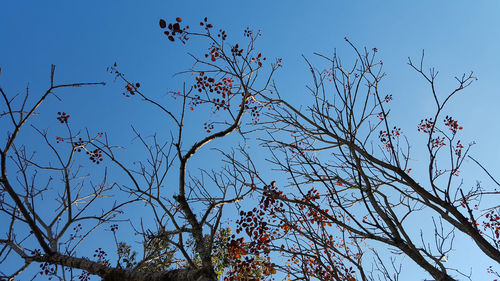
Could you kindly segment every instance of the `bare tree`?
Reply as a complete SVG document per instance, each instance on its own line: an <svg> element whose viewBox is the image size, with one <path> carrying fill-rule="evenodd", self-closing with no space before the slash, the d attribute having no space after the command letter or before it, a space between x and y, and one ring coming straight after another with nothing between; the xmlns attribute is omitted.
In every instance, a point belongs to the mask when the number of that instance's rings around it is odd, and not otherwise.
<svg viewBox="0 0 500 281"><path fill-rule="evenodd" d="M275 242L275 246L290 259L290 265L283 270L295 275L297 279L352 280L357 276L360 280L398 280L401 267L392 257L388 265L382 263L380 245L387 245L397 253L406 255L436 280L455 280L454 274L467 275L458 269L448 268L445 262L454 247L453 243L456 233L470 237L481 251L495 262L500 262L498 207L478 209L479 199L498 195L498 191L478 185L468 190L457 177L464 161L468 156L470 145L465 145L457 138L462 127L452 116L443 116L443 110L452 97L466 88L476 79L471 72L456 78L457 86L444 96L437 92L435 82L437 73L432 67L428 73L423 68L423 53L419 65L409 59L409 65L428 82L435 105L434 115L418 123L418 131L427 135L427 178L425 182L412 172L410 161L410 143L391 116L389 106L392 96L381 93L380 84L385 75L382 69L383 63L376 58L376 50L359 50L346 39L357 57L351 66L344 65L336 54L331 58L319 55L329 63L327 70L317 70L306 58L313 80L312 86L308 86L312 102L309 107L297 106L282 96L273 99L274 109L265 115L271 119L267 124L268 136L262 143L270 148L270 161L289 179L270 192L267 187L261 190L264 196L273 198L286 205L272 215L281 223L275 227L286 230L286 235ZM423 227L420 232L410 226L418 222L422 224L430 223L430 228ZM426 215L430 219L423 223L418 218ZM369 257L374 259L375 267L370 266ZM273 90L279 95L278 86ZM256 171L246 170L249 175Z"/></svg>
<svg viewBox="0 0 500 281"><path fill-rule="evenodd" d="M189 168L194 156L211 142L216 141L236 132L244 137L244 123L255 123L259 112L268 102L260 98L267 88L277 64L265 75L259 76L263 58L260 53L254 57L254 42L260 34L245 30L246 48L228 45L224 30L212 35L212 25L205 19L201 24L203 28L201 33L189 32L187 27L181 27L181 18L168 25L162 18L160 25L169 40L186 42L193 35L208 41L209 50L203 59L195 58L194 68L185 73L194 81L179 91L171 92L171 99L178 101L175 107L162 104L140 90L140 83L133 83L114 65L109 70L125 88L124 96L140 99L159 109L172 129L168 140L144 137L139 130L134 129L135 136L145 148L147 158L133 165L120 157L120 147L111 145L108 134L76 133L70 125L70 115L60 111L57 120L67 128L66 136L54 138L47 131L35 128L52 157L39 159L19 136L36 114L36 109L60 88L100 85L104 83L54 84L55 66L51 69L50 88L30 107L32 97L27 90L23 97L8 94L0 89L6 109L0 117L10 119L11 128L0 151L1 159L2 216L10 218L10 224L0 240L2 247L0 254L1 260L20 258L25 262L19 269L2 274L11 281L34 262L42 264L40 274L64 280L87 279L89 275L97 275L107 280L214 280L231 264L226 257L219 257L226 249L229 231L221 227L225 205L238 202L254 190L250 185L235 179L233 169L229 166L220 170L202 168L199 174ZM143 212L154 218L154 225L135 225L136 231L143 238L143 255L141 259L128 242L120 242L117 232L116 216L132 207L145 206ZM81 256L79 251L89 234L103 225L109 226L117 245L117 260L114 266L100 248L92 259ZM206 124L200 139L193 141L185 137L187 131L198 124L186 124L186 115L197 109L219 114ZM78 152L86 152L91 161L104 167L101 183L92 185L80 172ZM120 172L128 178L128 182L109 182L106 166L110 166L114 173ZM98 201L115 200L110 208L99 212ZM82 234L82 224L88 221L94 222L87 232ZM118 193L128 195L126 200L107 198ZM52 200L50 212L42 201ZM82 269L82 273L73 273L72 269Z"/></svg>
<svg viewBox="0 0 500 281"><path fill-rule="evenodd" d="M393 96L381 94L379 86L383 77L382 62L376 59L376 50L359 50L348 41L357 58L349 68L337 57L320 56L329 63L327 70L320 71L307 61L313 80L310 90L313 104L306 108L298 107L282 95L272 77L281 64L280 58L271 64L254 46L261 33L244 30L244 43L228 44L225 30L216 31L206 17L200 24L202 32L191 31L179 18L169 23L162 19L158 24L169 41L188 44L194 36L208 43L208 50L200 56L192 54L194 66L183 74L187 80L182 90L170 92L169 105L142 91L141 85L121 72L116 64L108 70L124 88L124 97L139 99L160 111L171 129L167 140L160 134L147 137L138 129L133 128L133 134L145 151L146 159L130 163L107 134L75 131L66 112L59 112L57 119L66 129L65 136L55 138L47 131L34 127L50 156L38 157L19 135L36 116L38 107L61 88L98 85L102 83L55 84L52 67L49 89L33 102L28 90L22 98L0 90L5 107L0 116L11 123L5 143L1 147L1 217L11 222L0 240L0 261L20 259L24 262L16 269L1 273L11 281L32 264L41 264L40 274L66 280L97 275L106 280L261 280L280 271L290 280L398 280L401 270L397 256L406 255L436 280L455 280L454 274L467 274L446 266L445 260L453 249L454 235L469 236L483 253L498 263L500 222L497 205L480 211L475 205L481 198L499 194L494 190L478 186L467 190L456 179L464 161L468 156L470 145L463 145L456 137L462 128L452 116L443 117L443 108L455 94L468 87L475 78L472 73L457 78L458 86L443 97L437 93L435 85L436 72L423 70L423 55L420 64L408 63L429 83L436 108L434 115L421 121L417 129L427 136L427 178L424 183L412 173L409 141L391 119L388 104ZM142 240L142 256L137 253L137 246L120 240L118 220L131 207L152 219L153 223L133 224L134 231ZM81 249L92 232L102 230L107 225L117 245L113 261L99 248L93 258L82 257ZM269 155L270 163L281 172L272 182L246 146L231 145L228 150L221 145L234 142L230 134L245 142L259 137L263 146L256 153ZM199 151L210 149L225 165L202 167L195 159ZM191 111L200 112L204 129L194 141L185 133L198 125L186 122ZM97 168L87 175L77 163L88 159L101 167L102 178L94 185ZM430 216L430 230L414 231L408 226L420 215ZM228 219L227 209L240 211L232 230L221 225ZM111 179L107 172L126 176L127 181ZM250 204L240 204L241 200L254 196ZM100 210L102 200L106 202L107 209ZM494 178L477 162L495 182Z"/></svg>

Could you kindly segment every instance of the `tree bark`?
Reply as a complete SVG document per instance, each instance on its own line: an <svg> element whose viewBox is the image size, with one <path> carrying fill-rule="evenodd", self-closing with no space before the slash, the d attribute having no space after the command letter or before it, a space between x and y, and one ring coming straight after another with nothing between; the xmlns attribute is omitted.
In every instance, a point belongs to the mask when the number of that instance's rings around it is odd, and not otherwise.
<svg viewBox="0 0 500 281"><path fill-rule="evenodd" d="M100 276L103 281L218 281L217 277L213 269L201 268L176 269L162 272L149 272L137 271L112 267L84 258L79 258L55 253L50 255L43 255L26 258L32 261L41 262L46 262L52 264L56 264L84 270L91 274Z"/></svg>

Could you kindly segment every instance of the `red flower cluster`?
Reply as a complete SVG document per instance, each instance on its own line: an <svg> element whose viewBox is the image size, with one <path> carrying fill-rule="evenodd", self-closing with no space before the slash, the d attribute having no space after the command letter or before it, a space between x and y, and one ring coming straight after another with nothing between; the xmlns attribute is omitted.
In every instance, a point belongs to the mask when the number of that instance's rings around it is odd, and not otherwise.
<svg viewBox="0 0 500 281"><path fill-rule="evenodd" d="M212 122L209 123L205 122L204 124L204 128L208 134L209 133L214 129L214 123Z"/></svg>
<svg viewBox="0 0 500 281"><path fill-rule="evenodd" d="M392 94L388 94L390 95L386 95L384 99L385 102L388 103L393 99L393 98Z"/></svg>
<svg viewBox="0 0 500 281"><path fill-rule="evenodd" d="M95 254L92 256L95 258L97 258L97 262L102 264L110 266L109 265L109 260L106 259L107 255L107 253L101 248L99 248L95 250Z"/></svg>
<svg viewBox="0 0 500 281"><path fill-rule="evenodd" d="M59 117L57 117L57 120L61 123L63 124L68 122L68 120L70 117L70 115L68 115L64 112L58 112Z"/></svg>
<svg viewBox="0 0 500 281"><path fill-rule="evenodd" d="M393 139L393 140L397 138L401 133L401 129L394 126L391 132L386 131L384 130L380 130L379 134L379 138L383 145L387 150L388 151L393 148L390 140Z"/></svg>
<svg viewBox="0 0 500 281"><path fill-rule="evenodd" d="M425 133L430 133L435 131L434 129L435 123L433 120L433 118L427 118L423 120L422 119L419 125L417 127L419 132L420 131L421 131Z"/></svg>
<svg viewBox="0 0 500 281"><path fill-rule="evenodd" d="M205 54L205 58L211 57L210 58L213 63L214 62L215 62L217 58L221 57L221 52L219 48L217 47L212 47L209 49L209 53Z"/></svg>
<svg viewBox="0 0 500 281"><path fill-rule="evenodd" d="M464 128L461 126L459 126L457 121L453 119L449 116L446 116L444 120L446 126L455 134L457 133L457 130L461 130Z"/></svg>
<svg viewBox="0 0 500 281"><path fill-rule="evenodd" d="M56 266L48 263L41 263L40 266L40 275L55 275L56 273ZM52 280L52 277L49 277L48 280Z"/></svg>
<svg viewBox="0 0 500 281"><path fill-rule="evenodd" d="M103 155L101 149L96 149L92 151L87 151L87 154L90 155L89 158L91 161L97 164L98 164L103 161Z"/></svg>
<svg viewBox="0 0 500 281"><path fill-rule="evenodd" d="M131 84L132 83L127 83L125 87L126 92L122 93L125 97L129 97L136 94L138 88L140 87L140 83L135 83L135 85Z"/></svg>
<svg viewBox="0 0 500 281"><path fill-rule="evenodd" d="M212 28L213 28L213 25L209 23L208 24L208 19L209 18L205 17L203 22L200 22L200 26L204 26L207 31Z"/></svg>
<svg viewBox="0 0 500 281"><path fill-rule="evenodd" d="M446 144L445 141L445 137L437 137L430 140L430 141L432 148L437 148L443 146L447 145Z"/></svg>
<svg viewBox="0 0 500 281"><path fill-rule="evenodd" d="M229 78L223 78L217 81L212 77L206 76L204 72L200 72L196 78L196 83L193 87L199 91L197 92L204 92L207 94L216 94L221 96L219 97L211 97L211 100L202 100L199 95L195 95L191 101L191 105L195 106L199 104L206 103L212 103L214 106L214 110L216 111L220 109L227 110L230 106L229 102L233 85L233 80Z"/></svg>
<svg viewBox="0 0 500 281"><path fill-rule="evenodd" d="M242 56L243 52L243 49L239 49L239 44L237 44L231 48L231 53L232 51L233 56L238 57L238 56Z"/></svg>
<svg viewBox="0 0 500 281"><path fill-rule="evenodd" d="M485 231L490 230L493 234L494 235L493 240L497 247L500 247L500 217L499 213L495 213L493 209L490 212L485 215L486 220L487 221L483 222L483 227Z"/></svg>
<svg viewBox="0 0 500 281"><path fill-rule="evenodd" d="M461 142L459 139L456 144L455 152L455 156L456 154L459 158L461 156L462 150L464 147L461 143Z"/></svg>
<svg viewBox="0 0 500 281"><path fill-rule="evenodd" d="M252 58L251 61L252 62L253 62L257 63L260 68L262 65L262 61L265 61L266 59L264 56L263 58L261 53L258 53L256 58Z"/></svg>

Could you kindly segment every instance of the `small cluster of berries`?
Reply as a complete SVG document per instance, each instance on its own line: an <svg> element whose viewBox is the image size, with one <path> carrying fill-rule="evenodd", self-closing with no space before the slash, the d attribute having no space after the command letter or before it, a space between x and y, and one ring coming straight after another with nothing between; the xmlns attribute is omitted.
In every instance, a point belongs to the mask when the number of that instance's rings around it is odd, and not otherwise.
<svg viewBox="0 0 500 281"><path fill-rule="evenodd" d="M64 112L59 112L57 113L59 116L57 118L58 121L63 124L68 122L68 120L70 117L70 115L68 115Z"/></svg>

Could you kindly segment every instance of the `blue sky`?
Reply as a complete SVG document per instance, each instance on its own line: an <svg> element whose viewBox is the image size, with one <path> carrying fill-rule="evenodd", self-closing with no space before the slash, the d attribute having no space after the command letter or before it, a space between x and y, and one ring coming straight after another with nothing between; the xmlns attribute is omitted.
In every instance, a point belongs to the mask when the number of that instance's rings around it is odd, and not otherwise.
<svg viewBox="0 0 500 281"><path fill-rule="evenodd" d="M227 29L230 41L241 40L243 31L247 26L255 30L261 29L263 35L258 46L268 58L282 57L285 65L275 77L282 93L300 103L310 78L301 54L314 59L313 52L331 55L334 49L343 57L352 58L352 54L344 40L346 36L359 47L377 48L388 76L383 84L384 89L394 95L393 113L405 133L416 141L423 140L416 133L416 125L432 111L432 99L426 84L407 64L408 56L418 59L423 49L426 54L426 64L439 70L438 90L446 91L454 85L454 76L473 70L479 80L457 97L448 109L464 126L464 139L478 142L471 154L497 175L500 152L497 146L500 132L497 114L500 103L500 16L500 2L495 1L290 1L35 1L18 1L0 0L0 84L11 93L24 91L29 82L30 91L34 94L46 88L49 82L50 64L56 64L56 80L63 82L108 82L106 87L83 88L64 92L61 96L63 101L50 100L41 110L45 112L70 111L76 126L89 126L96 130L105 130L123 145L131 144L130 124L140 128L147 132L167 133L169 125L151 117L146 106L121 98L121 83L113 83L113 78L105 69L116 61L124 73L133 80L141 82L143 90L161 98L169 90L178 90L182 84L182 77L172 77L175 73L189 68L192 62L184 45L168 43L158 27L158 19L182 17L183 21L193 26L206 16L216 25ZM53 123L54 116L48 114L37 121L40 126ZM474 276L482 276L485 267L475 263ZM470 173L470 183L484 175ZM465 259L461 263L466 264L471 260Z"/></svg>

